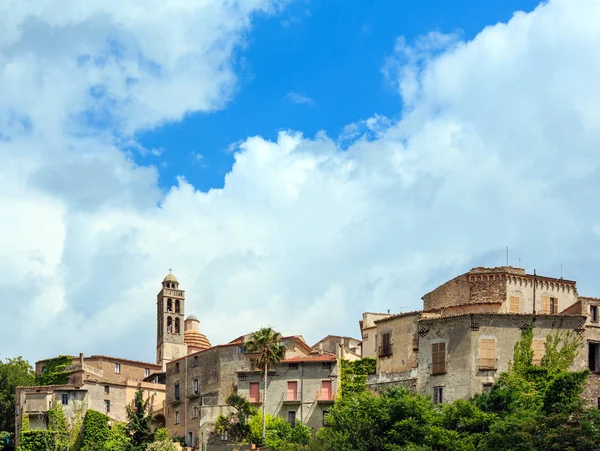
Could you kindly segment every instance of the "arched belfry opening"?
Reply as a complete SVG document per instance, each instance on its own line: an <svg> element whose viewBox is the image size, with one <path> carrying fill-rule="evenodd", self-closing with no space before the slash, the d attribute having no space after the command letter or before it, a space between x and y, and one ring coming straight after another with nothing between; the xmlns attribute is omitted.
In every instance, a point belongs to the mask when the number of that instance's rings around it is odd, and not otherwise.
<svg viewBox="0 0 600 451"><path fill-rule="evenodd" d="M180 302L179 300L175 300L175 313L180 313Z"/></svg>
<svg viewBox="0 0 600 451"><path fill-rule="evenodd" d="M170 299L168 299L167 302L167 312L173 312L172 300Z"/></svg>
<svg viewBox="0 0 600 451"><path fill-rule="evenodd" d="M167 317L167 332L169 333L173 333L173 321L171 316Z"/></svg>
<svg viewBox="0 0 600 451"><path fill-rule="evenodd" d="M180 334L181 330L180 329L180 320L179 318L175 318L175 332L176 334Z"/></svg>

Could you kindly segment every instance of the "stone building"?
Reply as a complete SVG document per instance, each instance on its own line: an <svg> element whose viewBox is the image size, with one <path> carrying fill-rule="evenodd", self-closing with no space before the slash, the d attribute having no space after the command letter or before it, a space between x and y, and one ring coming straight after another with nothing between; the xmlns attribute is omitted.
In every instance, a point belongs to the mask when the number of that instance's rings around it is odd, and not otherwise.
<svg viewBox="0 0 600 451"><path fill-rule="evenodd" d="M160 369L160 365L100 355L85 357L81 353L79 357L71 357L72 363L65 370L71 373L67 384L46 386L18 387L16 393L16 438L18 443L24 417L28 418L31 429L45 429L47 425L47 411L57 404L61 404L67 418L71 418L78 408L83 415L88 408L104 413L114 420L126 421L126 406L132 404L136 390L141 387L156 412L162 409L165 396L165 385L143 381L153 372ZM35 366L36 374L44 372L48 359L36 362Z"/></svg>
<svg viewBox="0 0 600 451"><path fill-rule="evenodd" d="M361 346L361 357L377 358L377 328L375 321L392 316L389 314L381 313L365 312L362 316L362 320L359 321L359 325L361 332L362 343Z"/></svg>
<svg viewBox="0 0 600 451"><path fill-rule="evenodd" d="M363 329L363 356L365 333L376 336L375 348L377 359L377 374L368 380L372 390L388 385L402 385L430 396L436 403L468 398L489 389L500 373L507 370L515 344L519 339L524 328L534 323L534 362L540 362L544 352L544 345L547 335L562 331L570 331L583 337L584 345L574 364L573 370L589 367L594 372L600 371L600 328L598 324L598 311L600 299L579 297L575 281L528 274L521 268L501 267L497 268L476 268L445 283L423 296L424 310L382 317L373 321L375 328ZM585 396L596 401L600 394L593 386L598 386L597 377L594 373L589 381Z"/></svg>
<svg viewBox="0 0 600 451"><path fill-rule="evenodd" d="M173 436L185 437L188 446L198 447L207 441L213 429L214 422L219 414L228 414L230 410L225 401L230 394L235 393L245 396L256 406L260 406L261 402L263 381L253 362L254 356L244 353L244 345L248 336L242 336L226 344L218 345L167 363L166 375L167 383L165 408L166 424ZM267 413L278 415L290 421L301 420L313 428L321 427L324 413L332 403L337 386L337 360L334 354L313 350L299 335L282 338L286 348L285 359L270 373L267 400Z"/></svg>
<svg viewBox="0 0 600 451"><path fill-rule="evenodd" d="M337 357L352 361L360 359L362 354L362 345L361 341L351 337L331 335L329 335L313 345L312 348L317 350L321 350L339 356Z"/></svg>

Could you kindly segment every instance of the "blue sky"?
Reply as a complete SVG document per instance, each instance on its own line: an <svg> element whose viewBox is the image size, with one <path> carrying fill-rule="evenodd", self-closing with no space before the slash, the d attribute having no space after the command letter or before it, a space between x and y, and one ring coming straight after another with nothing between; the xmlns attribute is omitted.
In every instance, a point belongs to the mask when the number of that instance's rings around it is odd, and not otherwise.
<svg viewBox="0 0 600 451"><path fill-rule="evenodd" d="M176 183L176 176L183 176L198 189L222 188L225 174L229 173L234 160L229 146L254 135L273 140L280 130L297 130L310 137L322 129L335 139L346 125L377 114L392 118L400 117L402 103L400 97L381 74L386 57L392 54L395 39L402 35L409 42L432 31L459 33L462 39L470 40L486 26L509 20L515 11L532 11L540 2L533 0L449 1L437 0L409 1L405 0L355 1L334 0L322 1L292 1L282 12L272 15L257 15L246 38L246 47L237 51L236 72L240 81L233 97L222 110L189 114L182 122L170 124L140 135L139 142L146 148L164 150L160 156L136 154L136 161L143 165L154 165L159 169L161 189L167 189Z"/></svg>
<svg viewBox="0 0 600 451"><path fill-rule="evenodd" d="M11 318L0 330L1 357L23 355L32 360L62 354L102 354L154 361L156 292L170 267L186 292L186 314L194 313L212 344L222 343L266 325L314 343L328 334L357 336L361 312L419 310L423 294L473 267L505 265L505 247L510 246L510 263L549 276L575 279L580 295L600 295L600 213L589 200L600 197L600 86L596 78L600 70L600 4L597 0L497 1L186 0L111 0L80 2L3 0L0 4L0 156L0 292L12 294L0 300L0 316Z"/></svg>

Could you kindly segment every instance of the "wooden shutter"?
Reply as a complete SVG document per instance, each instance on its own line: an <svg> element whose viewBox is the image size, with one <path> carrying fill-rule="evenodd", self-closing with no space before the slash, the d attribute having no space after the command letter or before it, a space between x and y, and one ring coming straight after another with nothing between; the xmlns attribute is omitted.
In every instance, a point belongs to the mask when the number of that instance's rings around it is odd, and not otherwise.
<svg viewBox="0 0 600 451"><path fill-rule="evenodd" d="M332 381L329 380L325 381L326 380L322 381L321 395L321 399L324 400L329 400L333 399L332 396Z"/></svg>
<svg viewBox="0 0 600 451"><path fill-rule="evenodd" d="M510 298L509 311L512 313L520 313L520 297L516 296L511 296Z"/></svg>
<svg viewBox="0 0 600 451"><path fill-rule="evenodd" d="M442 374L446 372L446 354L445 343L436 343L432 345L432 374Z"/></svg>
<svg viewBox="0 0 600 451"><path fill-rule="evenodd" d="M250 395L250 402L255 402L255 403L260 401L260 394L259 383L250 383L249 389Z"/></svg>
<svg viewBox="0 0 600 451"><path fill-rule="evenodd" d="M293 401L297 400L297 381L288 381L287 396L287 400L289 401Z"/></svg>
<svg viewBox="0 0 600 451"><path fill-rule="evenodd" d="M551 297L550 300L550 313L554 314L558 314L558 299L553 297Z"/></svg>
<svg viewBox="0 0 600 451"><path fill-rule="evenodd" d="M532 363L535 365L540 365L543 357L545 353L545 341L543 340L533 340L532 343L533 356Z"/></svg>
<svg viewBox="0 0 600 451"><path fill-rule="evenodd" d="M543 306L543 311L544 313L549 314L550 312L550 297L547 296L543 296L542 301L543 299L542 308Z"/></svg>
<svg viewBox="0 0 600 451"><path fill-rule="evenodd" d="M480 339L480 369L496 369L496 339Z"/></svg>

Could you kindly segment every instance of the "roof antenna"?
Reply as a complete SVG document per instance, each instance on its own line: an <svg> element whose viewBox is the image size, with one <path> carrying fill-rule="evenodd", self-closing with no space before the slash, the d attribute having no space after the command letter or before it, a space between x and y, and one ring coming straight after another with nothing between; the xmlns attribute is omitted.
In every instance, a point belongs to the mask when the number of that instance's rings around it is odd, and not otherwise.
<svg viewBox="0 0 600 451"><path fill-rule="evenodd" d="M506 265L508 268L509 264L509 248L507 244L506 249Z"/></svg>
<svg viewBox="0 0 600 451"><path fill-rule="evenodd" d="M519 268L521 268L521 258L518 259L519 263Z"/></svg>
<svg viewBox="0 0 600 451"><path fill-rule="evenodd" d="M387 313L390 314L390 309L389 310L388 308Z"/></svg>
<svg viewBox="0 0 600 451"><path fill-rule="evenodd" d="M563 273L562 262L560 265L560 274L561 274L560 278L563 279Z"/></svg>

